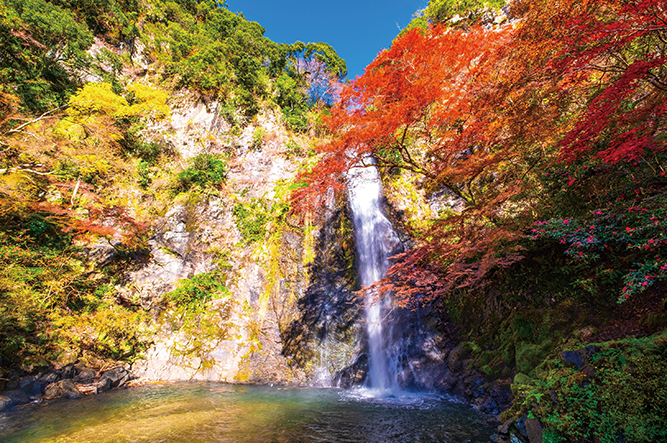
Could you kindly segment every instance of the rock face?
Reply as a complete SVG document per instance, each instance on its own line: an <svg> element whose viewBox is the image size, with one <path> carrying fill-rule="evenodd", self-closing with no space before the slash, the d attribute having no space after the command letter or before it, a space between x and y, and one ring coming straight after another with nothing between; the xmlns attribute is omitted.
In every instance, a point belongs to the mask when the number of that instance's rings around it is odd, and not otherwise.
<svg viewBox="0 0 667 443"><path fill-rule="evenodd" d="M320 231L316 241L314 258L308 268L309 284L304 293L297 303L297 315L283 331L284 354L292 366L302 368L312 368L310 376L312 384L320 386L342 385L340 372L351 366L361 351L361 334L360 321L363 304L353 291L359 288L356 281L357 273L354 264L354 242L351 230L349 211L343 199L336 202L332 200L325 218L324 228Z"/></svg>
<svg viewBox="0 0 667 443"><path fill-rule="evenodd" d="M271 241L250 242L243 238L233 212L235 205L260 202L270 211L282 186L295 176L299 163L286 154L287 133L272 112L261 113L253 123L241 130L232 128L221 115L221 103L205 102L194 95L185 93L173 98L172 120L149 129L162 135L163 141L178 153L183 162L201 153L224 153L228 156L226 184L216 193L179 195L166 209L163 215L153 222L148 254L150 258L126 274L126 280L120 289L124 300L130 303L138 303L156 313L159 328L154 344L146 353L144 359L133 364L133 373L147 380L201 380L235 382L279 383L304 382L308 375L283 357L283 331L298 313L297 301L301 298L308 284L306 261L312 253L305 245L318 235L317 227L306 235L300 228L283 225L270 231ZM193 346L193 335L161 307L163 295L177 287L178 281L218 269L221 256L226 261L223 284L229 289L229 298L210 301L208 311L220 313L219 328L197 338Z"/></svg>

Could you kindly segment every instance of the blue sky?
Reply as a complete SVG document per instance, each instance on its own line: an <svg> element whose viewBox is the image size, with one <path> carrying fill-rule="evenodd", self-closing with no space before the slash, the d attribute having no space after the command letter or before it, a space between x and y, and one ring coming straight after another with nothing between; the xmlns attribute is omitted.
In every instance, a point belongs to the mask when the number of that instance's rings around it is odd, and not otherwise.
<svg viewBox="0 0 667 443"><path fill-rule="evenodd" d="M228 9L234 12L242 12L247 19L258 22L266 29L265 36L276 42L292 43L298 40L305 42L326 42L333 46L339 55L346 60L348 69L348 78L353 79L358 75L362 75L364 69L382 49L388 48L398 32L408 24L414 12L427 6L427 0L386 0L382 1L346 0L331 1L317 0L227 0Z"/></svg>

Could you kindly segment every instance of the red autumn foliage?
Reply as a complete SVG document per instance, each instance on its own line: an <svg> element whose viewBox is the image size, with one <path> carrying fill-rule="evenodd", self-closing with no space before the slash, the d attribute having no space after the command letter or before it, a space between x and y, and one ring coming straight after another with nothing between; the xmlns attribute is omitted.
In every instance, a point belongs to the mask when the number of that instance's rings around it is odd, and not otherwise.
<svg viewBox="0 0 667 443"><path fill-rule="evenodd" d="M42 213L47 221L56 225L64 232L71 233L81 240L88 240L99 237L114 239L122 244L126 250L135 250L145 248L144 238L147 231L147 226L134 220L127 212L125 207L104 205L98 198L97 205L85 208L86 217L82 217L80 211L76 212L69 208L46 202L38 202L33 204L31 210L35 213Z"/></svg>
<svg viewBox="0 0 667 443"><path fill-rule="evenodd" d="M594 153L604 161L611 163L636 160L646 155L666 148L664 129L667 109L667 8L661 0L621 1L617 0L587 1L563 0L549 3L549 7L557 9L566 20L560 35L562 50L549 66L560 77L564 89L560 95L569 94L572 87L587 86L587 102L583 107L583 116L560 143L562 160L572 161L588 153Z"/></svg>
<svg viewBox="0 0 667 443"><path fill-rule="evenodd" d="M398 256L381 288L390 289L405 303L420 297L424 301L443 296L455 288L473 288L483 283L492 270L508 266L521 258L518 243L536 194L534 169L561 160L572 161L584 155L597 154L602 160L613 163L635 159L665 148L666 73L667 13L662 0L518 0L512 3L513 23L491 28L477 26L464 31L440 26L425 31L413 30L397 38L391 48L379 54L362 76L342 90L340 99L327 123L333 137L317 149L322 157L311 173L302 177L308 185L295 194L299 204L315 207L330 188L341 189L345 184L347 170L372 156L380 169L400 168L421 175L425 188L432 190L447 189L467 203L464 211L436 222L422 238L422 246Z"/></svg>

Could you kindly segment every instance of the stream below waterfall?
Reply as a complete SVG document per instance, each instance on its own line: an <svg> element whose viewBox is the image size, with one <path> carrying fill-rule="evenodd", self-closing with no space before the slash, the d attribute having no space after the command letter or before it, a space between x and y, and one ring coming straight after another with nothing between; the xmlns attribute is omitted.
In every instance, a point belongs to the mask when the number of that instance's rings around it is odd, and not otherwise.
<svg viewBox="0 0 667 443"><path fill-rule="evenodd" d="M233 385L214 383L181 382L172 384L156 384L116 390L78 400L60 400L45 404L37 404L0 414L0 439L3 443L34 442L118 443L123 442L425 442L486 442L494 430L485 417L470 406L440 395L403 393L400 397L378 399L366 396L364 390L349 390Z"/></svg>

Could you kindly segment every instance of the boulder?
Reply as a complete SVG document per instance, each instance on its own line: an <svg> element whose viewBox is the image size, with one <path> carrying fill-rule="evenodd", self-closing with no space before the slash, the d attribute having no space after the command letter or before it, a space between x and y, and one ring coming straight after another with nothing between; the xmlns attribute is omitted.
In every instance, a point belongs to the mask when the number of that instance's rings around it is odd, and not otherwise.
<svg viewBox="0 0 667 443"><path fill-rule="evenodd" d="M70 379L74 378L77 374L77 368L75 368L74 364L69 364L65 366L60 370L62 380L63 379Z"/></svg>
<svg viewBox="0 0 667 443"><path fill-rule="evenodd" d="M41 382L45 384L51 384L56 382L61 379L61 377L59 373L55 371L50 371L43 374L42 374L38 377L40 381Z"/></svg>
<svg viewBox="0 0 667 443"><path fill-rule="evenodd" d="M562 351L560 354L562 360L565 366L575 368L579 371L584 365L584 360L580 352L574 351Z"/></svg>
<svg viewBox="0 0 667 443"><path fill-rule="evenodd" d="M87 383L91 381L96 375L96 373L94 370L87 368L83 368L78 371L78 375L72 378L74 379L72 380L83 383Z"/></svg>
<svg viewBox="0 0 667 443"><path fill-rule="evenodd" d="M530 443L543 443L543 433L542 426L539 420L535 419L529 419L531 418L525 420L525 426L528 438Z"/></svg>
<svg viewBox="0 0 667 443"><path fill-rule="evenodd" d="M2 412L12 407L13 406L12 399L6 396L2 395L0 395L0 412Z"/></svg>
<svg viewBox="0 0 667 443"><path fill-rule="evenodd" d="M20 376L19 372L13 369L11 370L10 370L6 377L7 378L7 382L5 388L8 390L15 390L19 388L20 384Z"/></svg>
<svg viewBox="0 0 667 443"><path fill-rule="evenodd" d="M84 397L83 395L79 390L75 384L71 379L65 379L47 386L45 392L45 396L51 398L64 396L71 399Z"/></svg>
<svg viewBox="0 0 667 443"><path fill-rule="evenodd" d="M5 392L0 398L0 411L5 410L9 408L14 406L19 405L30 403L30 399L26 393L18 389Z"/></svg>
<svg viewBox="0 0 667 443"><path fill-rule="evenodd" d="M97 392L104 392L112 389L112 387L113 383L111 379L107 377L103 377L96 385L97 385Z"/></svg>
<svg viewBox="0 0 667 443"><path fill-rule="evenodd" d="M461 344L452 349L449 353L447 360L447 365L451 372L457 372L461 370L463 365L462 361L465 357L467 353L464 345Z"/></svg>
<svg viewBox="0 0 667 443"><path fill-rule="evenodd" d="M31 399L37 398L42 395L42 385L39 380L38 380L33 377L25 377L27 378L21 381L20 390L27 394Z"/></svg>
<svg viewBox="0 0 667 443"><path fill-rule="evenodd" d="M129 379L129 375L126 369L121 366L105 372L104 372L101 377L110 379L112 383L112 387L116 387L120 386L125 383Z"/></svg>

